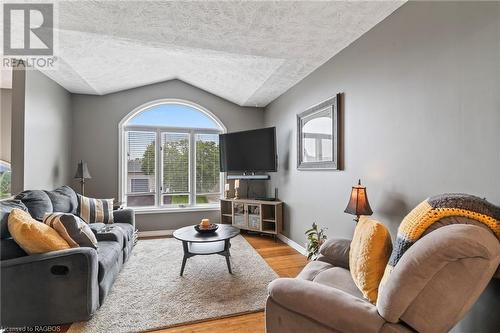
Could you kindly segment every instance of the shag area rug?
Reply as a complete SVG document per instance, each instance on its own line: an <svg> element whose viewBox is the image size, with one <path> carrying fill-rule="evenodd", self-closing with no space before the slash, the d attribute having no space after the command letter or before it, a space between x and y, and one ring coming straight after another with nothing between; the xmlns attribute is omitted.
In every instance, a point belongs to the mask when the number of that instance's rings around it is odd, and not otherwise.
<svg viewBox="0 0 500 333"><path fill-rule="evenodd" d="M229 275L224 257L219 255L197 256L188 259L183 277L179 276L183 254L182 243L176 239L170 238L147 240L140 240L133 250L130 258L124 266L102 306L89 321L74 323L69 329L68 333L93 332L142 332L194 322L252 312L264 309L267 292L267 285L278 276L241 235L231 239L231 262L233 275Z"/></svg>

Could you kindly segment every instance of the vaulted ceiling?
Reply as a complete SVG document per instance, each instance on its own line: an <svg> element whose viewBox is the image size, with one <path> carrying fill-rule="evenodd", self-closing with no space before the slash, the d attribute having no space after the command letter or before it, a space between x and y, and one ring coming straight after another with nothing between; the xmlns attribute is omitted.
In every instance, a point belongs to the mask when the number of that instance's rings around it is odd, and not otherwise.
<svg viewBox="0 0 500 333"><path fill-rule="evenodd" d="M59 1L58 6L58 68L44 73L71 92L100 95L172 79L179 79L240 105L251 106L265 106L366 32L402 5L402 1L332 1L312 2L308 1L292 2L284 1L232 2L98 1Z"/></svg>

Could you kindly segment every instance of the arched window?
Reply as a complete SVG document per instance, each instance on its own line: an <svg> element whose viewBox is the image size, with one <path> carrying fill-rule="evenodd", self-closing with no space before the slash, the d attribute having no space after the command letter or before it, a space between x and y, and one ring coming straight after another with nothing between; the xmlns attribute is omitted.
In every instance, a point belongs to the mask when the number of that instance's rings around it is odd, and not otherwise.
<svg viewBox="0 0 500 333"><path fill-rule="evenodd" d="M121 155L120 178L120 194L127 205L132 207L181 208L185 207L217 205L221 195L221 180L219 166L219 134L225 132L225 127L212 113L200 106L190 102L179 100L161 100L149 103L134 110L120 122Z"/></svg>

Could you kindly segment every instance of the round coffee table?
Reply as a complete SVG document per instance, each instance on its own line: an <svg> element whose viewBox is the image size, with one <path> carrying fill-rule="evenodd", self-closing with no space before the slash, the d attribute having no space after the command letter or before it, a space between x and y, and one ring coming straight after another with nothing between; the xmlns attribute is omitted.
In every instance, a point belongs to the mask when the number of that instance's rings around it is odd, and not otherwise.
<svg viewBox="0 0 500 333"><path fill-rule="evenodd" d="M229 273L232 274L232 272L229 258L230 254L230 239L236 236L240 233L240 230L230 225L222 224L218 224L219 228L213 233L209 233L203 234L196 231L193 226L184 227L176 230L173 234L174 237L182 242L184 253L180 274L181 277L183 274L187 259L197 255L208 255L217 254L225 257Z"/></svg>

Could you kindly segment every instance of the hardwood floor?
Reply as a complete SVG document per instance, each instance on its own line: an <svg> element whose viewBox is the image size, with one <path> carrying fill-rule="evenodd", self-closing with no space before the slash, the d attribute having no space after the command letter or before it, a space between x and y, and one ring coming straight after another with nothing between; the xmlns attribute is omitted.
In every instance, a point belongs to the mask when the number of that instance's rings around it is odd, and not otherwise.
<svg viewBox="0 0 500 333"><path fill-rule="evenodd" d="M300 272L307 262L306 257L279 240L274 241L273 238L242 233L243 237L249 242L280 277L294 277ZM227 333L231 332L246 333L262 333L265 331L264 316L264 311L226 318L213 320L155 331L158 333Z"/></svg>

